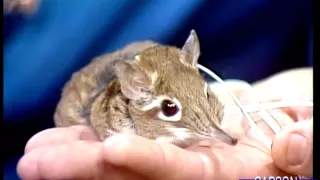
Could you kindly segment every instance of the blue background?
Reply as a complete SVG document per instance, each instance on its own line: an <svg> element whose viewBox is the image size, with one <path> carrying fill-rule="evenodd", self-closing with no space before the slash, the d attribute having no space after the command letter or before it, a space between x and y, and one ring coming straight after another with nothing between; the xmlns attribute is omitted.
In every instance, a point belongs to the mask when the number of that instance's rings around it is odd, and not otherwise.
<svg viewBox="0 0 320 180"><path fill-rule="evenodd" d="M5 15L4 20L4 121L5 127L4 134L6 146L5 155L5 179L12 179L16 177L15 168L17 159L22 155L25 144L32 135L39 131L53 126L52 116L64 83L69 79L72 73L87 63L95 56L112 51L134 41L150 39L159 42L178 46L182 46L191 29L195 29L200 39L202 53L199 62L216 72L224 78L238 78L251 82L262 78L285 69L312 65L312 5L311 0L218 0L116 0L50 0L41 2L37 13L33 16L28 18L17 15Z"/></svg>

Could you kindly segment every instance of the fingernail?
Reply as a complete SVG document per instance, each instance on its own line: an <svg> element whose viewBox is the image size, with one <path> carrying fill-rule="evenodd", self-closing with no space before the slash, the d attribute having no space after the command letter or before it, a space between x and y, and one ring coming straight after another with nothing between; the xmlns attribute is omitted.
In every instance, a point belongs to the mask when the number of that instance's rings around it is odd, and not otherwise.
<svg viewBox="0 0 320 180"><path fill-rule="evenodd" d="M287 160L288 164L293 166L301 164L306 157L305 157L308 152L306 138L302 135L297 133L293 133L290 138L289 140L287 152Z"/></svg>

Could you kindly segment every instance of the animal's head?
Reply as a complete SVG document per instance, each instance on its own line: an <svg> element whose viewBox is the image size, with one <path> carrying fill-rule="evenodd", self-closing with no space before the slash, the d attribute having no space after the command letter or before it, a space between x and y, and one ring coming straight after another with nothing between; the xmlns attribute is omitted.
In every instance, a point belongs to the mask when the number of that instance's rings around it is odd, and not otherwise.
<svg viewBox="0 0 320 180"><path fill-rule="evenodd" d="M198 38L194 30L192 30L184 45L181 49L169 46L158 46L147 49L136 55L136 61L118 61L115 65L115 72L121 86L122 93L130 100L129 107L130 113L135 122L135 124L138 134L144 134L151 138L168 141L183 146L188 146L198 141L206 139L215 138L219 139L229 144L233 143L234 139L229 136L219 128L221 120L223 116L223 107L213 92L211 92L206 82L200 74L197 64L200 53L200 46Z"/></svg>

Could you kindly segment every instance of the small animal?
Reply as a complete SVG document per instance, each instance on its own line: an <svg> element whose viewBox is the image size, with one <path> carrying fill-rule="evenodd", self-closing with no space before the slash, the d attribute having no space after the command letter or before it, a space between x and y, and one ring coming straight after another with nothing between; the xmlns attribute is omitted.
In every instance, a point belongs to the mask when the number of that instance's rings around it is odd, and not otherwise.
<svg viewBox="0 0 320 180"><path fill-rule="evenodd" d="M54 118L56 126L68 126L80 124L91 126L102 140L116 133L131 133L154 140L169 142L184 149L203 140L218 139L230 145L236 144L237 140L226 133L220 128L224 110L223 106L216 96L210 89L197 68L197 64L200 53L200 44L196 33L193 29L181 49L173 46L163 45L148 41L133 43L115 52L98 57L78 72L74 73L71 79L64 87L61 99L57 106Z"/></svg>

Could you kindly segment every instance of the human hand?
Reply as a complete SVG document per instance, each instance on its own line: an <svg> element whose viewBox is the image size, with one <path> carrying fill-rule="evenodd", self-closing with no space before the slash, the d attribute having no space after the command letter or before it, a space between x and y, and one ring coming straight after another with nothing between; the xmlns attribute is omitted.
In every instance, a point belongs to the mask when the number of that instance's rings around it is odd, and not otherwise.
<svg viewBox="0 0 320 180"><path fill-rule="evenodd" d="M313 120L307 120L305 121L301 121L287 127L280 132L275 138L273 142L272 151L271 155L272 155L274 162L278 167L287 172L293 174L298 174L307 177L312 177L313 171Z"/></svg>
<svg viewBox="0 0 320 180"><path fill-rule="evenodd" d="M21 13L24 15L31 15L35 13L37 8L38 8L39 4L39 0L3 0L3 10L5 14L8 13Z"/></svg>
<svg viewBox="0 0 320 180"><path fill-rule="evenodd" d="M195 179L200 180L211 179L232 180L240 178L252 178L256 176L278 176L289 175L275 165L270 154L257 137L256 131L247 128L246 120L242 117L228 117L230 123L228 128L240 137L238 146L229 146L220 142L214 142L212 148L198 147L194 147L184 150L170 144L164 143L160 143L140 137L127 135L120 135L109 138L103 143L98 141L94 134L88 127L82 126L77 126L65 128L55 128L43 131L34 136L28 143L26 147L26 153L20 161L18 165L18 173L22 179L155 179L177 179Z"/></svg>
<svg viewBox="0 0 320 180"><path fill-rule="evenodd" d="M28 143L26 147L26 153L19 163L18 168L18 173L22 179L133 179L169 179L181 180L194 179L200 180L211 179L232 180L242 177L254 177L258 175L283 175L283 173L272 164L270 155L254 147L244 144L240 144L236 146L230 146L217 142L213 149L201 147L196 147L189 149L189 151L181 149L173 145L164 143L159 143L137 136L121 135L112 137L106 140L105 143L98 142L91 129L85 126L73 126L75 127L49 129L41 132L34 136Z"/></svg>
<svg viewBox="0 0 320 180"><path fill-rule="evenodd" d="M270 155L259 148L259 143L254 145L254 133L249 134L247 141L253 143L244 144L240 143L236 146L230 146L217 142L212 149L196 147L190 148L189 151L183 150L172 145L163 143L159 144L141 137L131 136L117 136L110 138L105 142L107 146L98 141L91 129L85 126L74 126L66 128L55 128L43 131L34 136L28 143L26 147L26 153L19 163L18 168L18 173L22 179L178 179L209 179L213 178L222 179L236 179L240 177L249 177L275 175L284 175L272 162Z"/></svg>
<svg viewBox="0 0 320 180"><path fill-rule="evenodd" d="M275 164L282 170L292 174L298 174L307 177L312 177L313 171L313 123L312 112L309 108L294 107L292 108L285 108L284 111L291 116L295 123L290 124L283 128L281 132L275 136L273 141L272 152L271 154ZM299 69L289 70L273 76L254 85L257 91L259 91L262 97L268 99L289 100L296 99L313 100L313 68L301 68ZM266 86L273 87L282 87L275 90ZM285 85L280 85L284 83L285 81Z"/></svg>

